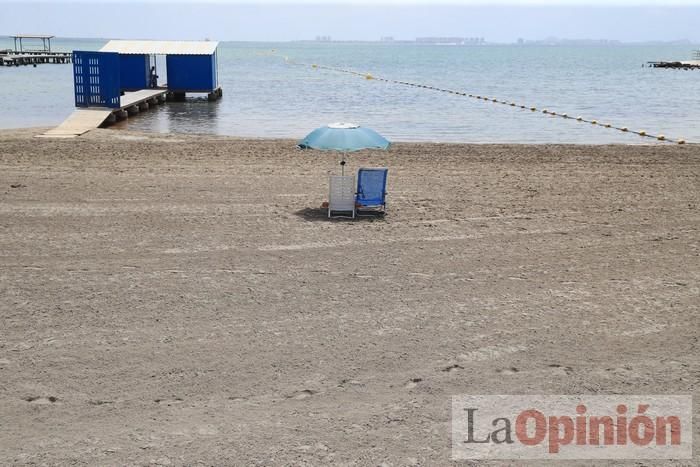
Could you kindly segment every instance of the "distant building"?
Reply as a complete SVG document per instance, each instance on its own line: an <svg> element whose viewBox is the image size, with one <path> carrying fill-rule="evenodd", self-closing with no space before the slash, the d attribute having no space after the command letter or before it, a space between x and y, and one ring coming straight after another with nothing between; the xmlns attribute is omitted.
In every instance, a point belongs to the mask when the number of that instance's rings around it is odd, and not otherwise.
<svg viewBox="0 0 700 467"><path fill-rule="evenodd" d="M392 42L394 41L394 37L392 36L384 36L380 38L381 43L382 42Z"/></svg>
<svg viewBox="0 0 700 467"><path fill-rule="evenodd" d="M542 40L528 40L523 42L524 45L554 46L616 46L621 44L621 42L617 40L599 39L563 39L555 37L549 37Z"/></svg>
<svg viewBox="0 0 700 467"><path fill-rule="evenodd" d="M331 36L330 36L324 35L326 36L316 36L316 41L319 42L331 42L332 40Z"/></svg>
<svg viewBox="0 0 700 467"><path fill-rule="evenodd" d="M482 37L420 37L416 39L416 43L425 44L450 45L481 45L485 44L485 39Z"/></svg>

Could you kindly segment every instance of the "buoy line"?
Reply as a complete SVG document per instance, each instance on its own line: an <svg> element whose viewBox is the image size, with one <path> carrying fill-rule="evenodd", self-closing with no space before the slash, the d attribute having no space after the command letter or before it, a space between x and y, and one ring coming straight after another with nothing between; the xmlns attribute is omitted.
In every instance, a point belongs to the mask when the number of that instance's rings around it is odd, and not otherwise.
<svg viewBox="0 0 700 467"><path fill-rule="evenodd" d="M368 80L374 80L389 83L441 92L474 99L486 102L490 102L531 111L532 112L538 112L538 107L534 106L528 106L513 102L469 93L431 86L423 84L391 79L375 76L369 73L363 73L352 70L316 64L309 64L295 61L285 56L284 59L287 64L337 72L358 76ZM653 134L643 130L631 130L627 127L621 126L616 126L610 123L602 123L598 120L588 119L581 116L573 117L566 113L562 113L545 109L541 109L541 113L560 118L586 123L604 128L616 130L625 133L630 133L664 142L672 143L681 145L686 144L686 140L675 138L669 138L662 134Z"/></svg>

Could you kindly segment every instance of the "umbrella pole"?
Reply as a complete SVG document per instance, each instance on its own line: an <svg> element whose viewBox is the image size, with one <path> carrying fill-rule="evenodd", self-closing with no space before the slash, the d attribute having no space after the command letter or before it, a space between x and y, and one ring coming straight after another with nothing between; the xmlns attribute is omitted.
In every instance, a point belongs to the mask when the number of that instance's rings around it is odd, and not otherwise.
<svg viewBox="0 0 700 467"><path fill-rule="evenodd" d="M341 163L340 161L341 169L341 175L344 176L344 168L346 163L345 158L346 153L344 151L342 154Z"/></svg>

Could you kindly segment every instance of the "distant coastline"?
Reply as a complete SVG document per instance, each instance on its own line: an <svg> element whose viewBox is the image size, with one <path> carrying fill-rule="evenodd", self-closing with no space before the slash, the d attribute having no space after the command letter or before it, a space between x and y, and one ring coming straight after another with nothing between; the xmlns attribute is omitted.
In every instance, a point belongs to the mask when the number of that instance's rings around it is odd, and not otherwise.
<svg viewBox="0 0 700 467"><path fill-rule="evenodd" d="M384 37L377 39L334 39L329 36L320 36L316 38L282 40L276 41L254 40L224 39L214 37L210 40L216 40L222 43L238 44L283 44L287 43L318 44L357 44L406 45L419 45L423 46L442 45L447 45L465 47L503 46L596 46L604 47L617 46L681 46L696 47L700 46L700 42L687 39L681 39L666 41L625 41L613 39L593 39L589 38L579 39L553 37L541 39L519 39L515 41L493 41L481 37L479 41L469 40L473 38L429 37L425 38L419 37L412 39L400 39ZM80 37L56 36L57 46L61 47L61 42L100 41L106 42L113 39L130 39L130 37ZM7 36L0 36L0 44L5 43L12 45ZM462 43L438 40L440 39L463 39ZM204 40L204 38L191 38L187 40Z"/></svg>
<svg viewBox="0 0 700 467"><path fill-rule="evenodd" d="M480 37L480 41L469 40L472 38L427 38L405 39L391 39L381 38L377 40L344 39L325 38L293 40L287 42L294 43L317 44L364 44L432 46L437 45L467 47L502 46L583 46L587 47L594 46L604 47L619 46L685 46L692 47L700 45L700 42L694 42L687 39L682 39L670 41L624 41L612 39L577 39L557 38L535 39L520 39L515 42L492 42ZM221 41L225 42L249 42L247 41ZM460 40L450 40L448 39L462 39Z"/></svg>

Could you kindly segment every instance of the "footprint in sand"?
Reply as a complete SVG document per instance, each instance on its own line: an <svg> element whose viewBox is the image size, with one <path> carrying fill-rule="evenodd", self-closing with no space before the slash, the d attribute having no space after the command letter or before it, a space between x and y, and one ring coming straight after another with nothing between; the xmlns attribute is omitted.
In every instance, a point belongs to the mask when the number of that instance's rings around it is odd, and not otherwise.
<svg viewBox="0 0 700 467"><path fill-rule="evenodd" d="M154 402L163 405L171 406L177 404L181 404L184 400L181 398L176 396L172 398L161 399L159 398L154 400Z"/></svg>
<svg viewBox="0 0 700 467"><path fill-rule="evenodd" d="M343 387L343 388L351 386L356 386L354 387L360 386L364 386L364 384L360 381L352 379L344 379L339 382L338 387Z"/></svg>
<svg viewBox="0 0 700 467"><path fill-rule="evenodd" d="M230 396L229 395L228 400L235 402L240 402L247 401L248 398L247 397L239 396Z"/></svg>
<svg viewBox="0 0 700 467"><path fill-rule="evenodd" d="M567 375L571 375L574 371L572 367L560 365L561 364L551 364L547 366L552 369L554 371L559 371L563 372Z"/></svg>
<svg viewBox="0 0 700 467"><path fill-rule="evenodd" d="M24 398L24 400L30 403L37 404L50 404L54 403L58 401L58 398L54 396L43 397L41 396L28 396Z"/></svg>
<svg viewBox="0 0 700 467"><path fill-rule="evenodd" d="M460 370L464 369L464 367L458 364L453 364L449 366L444 368L443 367L441 371L446 372L451 372Z"/></svg>
<svg viewBox="0 0 700 467"><path fill-rule="evenodd" d="M410 389L412 389L418 386L419 383L423 381L422 378L413 378L408 382L406 383L405 388Z"/></svg>
<svg viewBox="0 0 700 467"><path fill-rule="evenodd" d="M308 390L309 389L304 389L286 397L289 399L302 400L310 398L312 396L317 393L316 391Z"/></svg>

